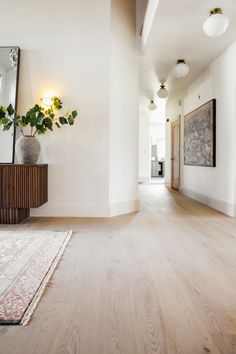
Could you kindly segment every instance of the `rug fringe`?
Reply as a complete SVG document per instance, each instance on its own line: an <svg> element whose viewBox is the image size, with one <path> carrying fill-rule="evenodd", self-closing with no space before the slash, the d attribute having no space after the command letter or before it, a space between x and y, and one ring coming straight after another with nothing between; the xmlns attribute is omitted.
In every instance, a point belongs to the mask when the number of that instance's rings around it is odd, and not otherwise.
<svg viewBox="0 0 236 354"><path fill-rule="evenodd" d="M21 325L26 326L30 320L30 319L40 300L50 280L50 279L54 272L63 254L70 239L72 235L72 231L69 231L59 251L51 265L46 275L36 293L32 301L20 323Z"/></svg>

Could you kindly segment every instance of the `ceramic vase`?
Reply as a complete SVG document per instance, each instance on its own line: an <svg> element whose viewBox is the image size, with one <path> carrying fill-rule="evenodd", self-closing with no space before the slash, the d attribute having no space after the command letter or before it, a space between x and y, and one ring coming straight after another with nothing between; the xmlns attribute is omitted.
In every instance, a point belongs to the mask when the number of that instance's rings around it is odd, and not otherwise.
<svg viewBox="0 0 236 354"><path fill-rule="evenodd" d="M37 164L38 159L40 151L40 144L36 137L32 136L22 136L17 140L16 145L16 155L19 163L22 164Z"/></svg>

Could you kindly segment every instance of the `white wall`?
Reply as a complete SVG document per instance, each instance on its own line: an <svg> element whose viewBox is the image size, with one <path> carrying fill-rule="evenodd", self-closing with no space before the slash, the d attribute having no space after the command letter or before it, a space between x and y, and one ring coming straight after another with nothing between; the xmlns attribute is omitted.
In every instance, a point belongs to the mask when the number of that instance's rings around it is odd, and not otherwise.
<svg viewBox="0 0 236 354"><path fill-rule="evenodd" d="M181 133L181 152L183 157L183 116L213 98L216 98L217 105L216 132L216 168L191 166L183 166L183 158L180 165L182 165L181 188L184 193L225 213L232 216L236 216L236 201L235 196L236 170L235 165L236 149L235 145L236 135L236 68L235 64L236 58L236 41L208 67L187 89L186 94L183 94L181 98L183 102L183 112L181 122L182 126ZM177 104L179 97L168 103L168 115L172 120L180 111Z"/></svg>
<svg viewBox="0 0 236 354"><path fill-rule="evenodd" d="M3 2L1 9L2 13L11 13L11 24L10 29L8 16L3 17L0 24L1 38L1 45L18 45L21 49L21 60L19 96L19 111L23 113L26 109L32 105L49 90L54 92L63 100L65 108L77 108L79 112L79 117L74 127L64 127L40 138L42 149L40 162L49 163L49 203L32 212L32 215L53 216L106 216L110 215L109 200L109 106L110 72L111 8L110 0L89 1L73 0L30 1L24 0L20 1L14 0L10 2ZM131 197L123 195L123 201ZM117 60L117 65L122 64ZM127 41L127 47L131 44Z"/></svg>
<svg viewBox="0 0 236 354"><path fill-rule="evenodd" d="M139 132L138 137L139 135L139 182L149 182L151 177L151 148L150 125L150 115L156 113L148 111L148 106L149 102L144 96L140 95L139 102Z"/></svg>
<svg viewBox="0 0 236 354"><path fill-rule="evenodd" d="M157 147L157 154L158 160L164 160L165 158L166 147L165 140L165 124L150 124L150 131L151 141L152 145L156 145Z"/></svg>
<svg viewBox="0 0 236 354"><path fill-rule="evenodd" d="M111 0L111 53L110 68L111 66L110 97L109 144L109 192L110 214L115 215L126 212L130 212L138 210L138 165L137 161L138 155L138 89L139 85L138 80L139 76L138 67L138 61L136 43L136 19L135 21L136 5L135 0Z"/></svg>

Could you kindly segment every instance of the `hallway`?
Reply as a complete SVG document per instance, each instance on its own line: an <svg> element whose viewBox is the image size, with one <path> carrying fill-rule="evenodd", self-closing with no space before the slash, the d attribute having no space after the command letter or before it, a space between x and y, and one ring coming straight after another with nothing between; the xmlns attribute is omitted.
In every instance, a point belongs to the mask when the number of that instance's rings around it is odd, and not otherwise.
<svg viewBox="0 0 236 354"><path fill-rule="evenodd" d="M75 231L71 241L28 327L0 327L0 354L151 354L155 353L170 354L180 353L187 354L213 353L236 354L236 220L228 217L166 188L158 185L140 185L141 204L139 213L108 219L72 218L33 218L19 226L5 226L6 229L53 229L62 230L71 229Z"/></svg>

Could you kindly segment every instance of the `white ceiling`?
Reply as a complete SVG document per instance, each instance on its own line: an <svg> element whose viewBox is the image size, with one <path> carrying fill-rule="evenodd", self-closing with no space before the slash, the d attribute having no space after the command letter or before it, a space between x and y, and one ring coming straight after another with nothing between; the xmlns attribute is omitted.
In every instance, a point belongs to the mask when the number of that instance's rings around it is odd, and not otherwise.
<svg viewBox="0 0 236 354"><path fill-rule="evenodd" d="M140 54L141 78L141 91L148 99L154 97L159 86L160 80L167 80L167 87L172 95L185 87L223 51L236 39L236 0L160 0L151 30L147 45L143 53ZM206 36L202 30L202 24L207 17L210 9L215 7L222 7L224 14L230 18L230 25L228 31L222 36L218 38L211 38ZM172 71L177 59L185 59L191 70L190 74L186 78L180 79L173 78ZM141 30L143 16L144 6L147 0L137 0L138 26Z"/></svg>

